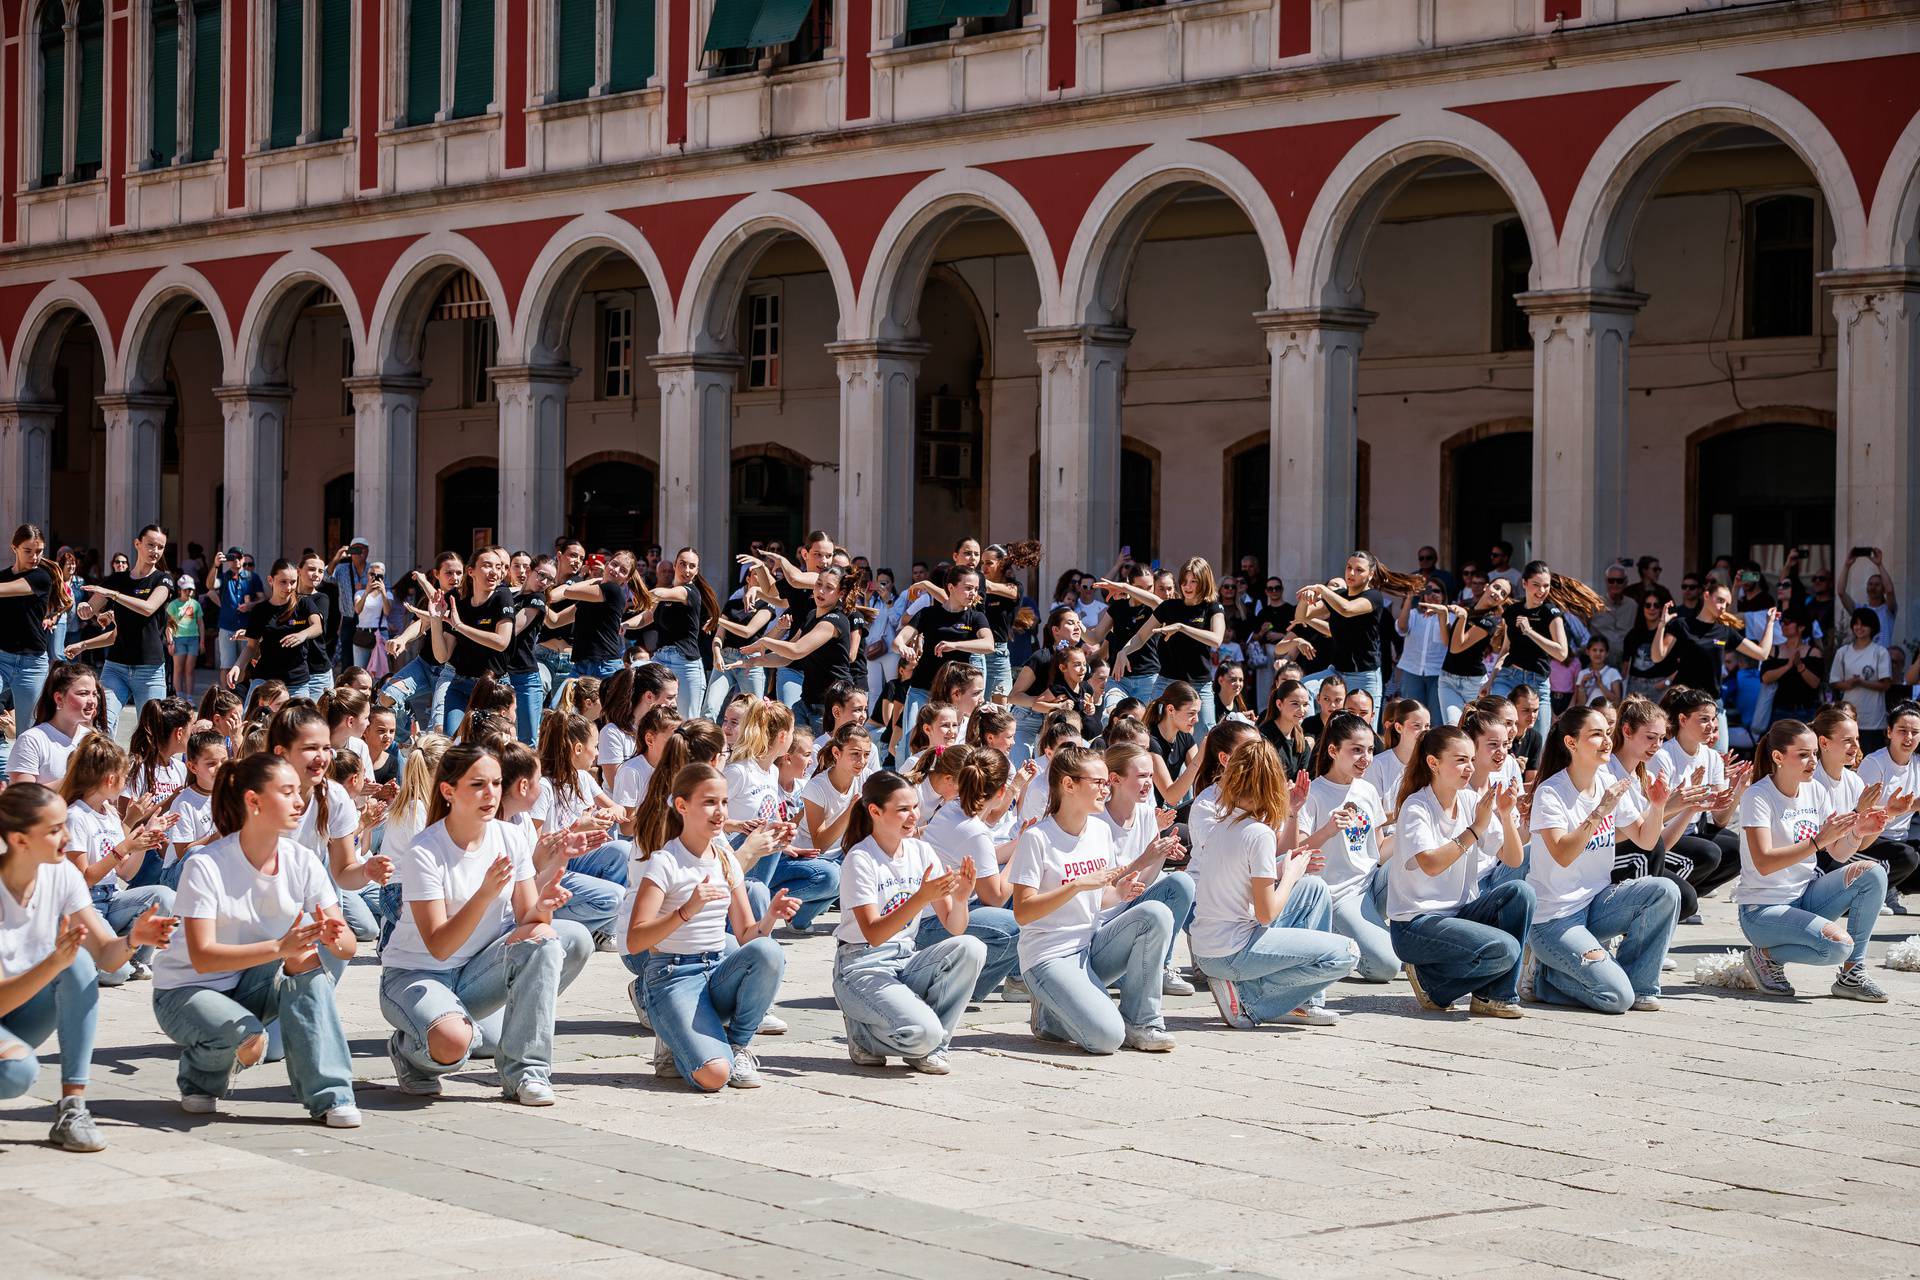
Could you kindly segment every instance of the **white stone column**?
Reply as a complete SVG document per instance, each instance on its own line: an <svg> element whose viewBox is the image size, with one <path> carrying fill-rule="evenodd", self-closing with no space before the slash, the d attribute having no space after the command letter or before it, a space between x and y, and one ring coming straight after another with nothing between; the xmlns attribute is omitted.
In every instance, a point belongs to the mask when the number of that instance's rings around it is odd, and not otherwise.
<svg viewBox="0 0 1920 1280"><path fill-rule="evenodd" d="M1635 550L1635 540L1626 524L1629 346L1634 320L1647 295L1629 291L1582 288L1516 294L1516 301L1528 314L1534 346L1533 399L1533 556L1564 573L1598 584L1606 564Z"/></svg>
<svg viewBox="0 0 1920 1280"><path fill-rule="evenodd" d="M354 533L370 541L370 559L384 561L391 583L424 559L417 546L417 424L420 396L428 382L420 377L364 376L344 380L354 405L355 435Z"/></svg>
<svg viewBox="0 0 1920 1280"><path fill-rule="evenodd" d="M138 530L160 521L161 438L166 415L174 403L171 396L119 393L97 397L105 422L105 509L103 545L108 554L125 549L129 554Z"/></svg>
<svg viewBox="0 0 1920 1280"><path fill-rule="evenodd" d="M0 403L0 534L8 537L22 523L33 523L52 539L50 503L51 440L60 410L57 405L25 402Z"/></svg>
<svg viewBox="0 0 1920 1280"><path fill-rule="evenodd" d="M568 391L579 370L573 367L516 365L490 368L499 412L499 539L510 550L524 550L537 554L566 529L565 490Z"/></svg>
<svg viewBox="0 0 1920 1280"><path fill-rule="evenodd" d="M225 386L214 389L224 414L223 511L224 546L238 546L256 557L256 564L269 564L286 550L283 539L284 435L292 392L288 387Z"/></svg>
<svg viewBox="0 0 1920 1280"><path fill-rule="evenodd" d="M1920 589L1920 520L1914 512L1920 497L1920 331L1920 271L1904 268L1826 272L1821 278L1829 292L1838 322L1835 529L1833 555L1837 574L1852 546L1882 547L1903 611L1916 608L1914 591ZM1849 589L1858 598L1864 586L1854 582Z"/></svg>
<svg viewBox="0 0 1920 1280"><path fill-rule="evenodd" d="M729 538L732 396L743 360L733 353L663 353L650 358L661 388L659 538L664 554L674 555L680 547L693 546L707 566L721 565L731 553ZM731 567L722 572L708 568L709 580L732 580Z"/></svg>
<svg viewBox="0 0 1920 1280"><path fill-rule="evenodd" d="M835 541L868 558L875 567L891 567L901 574L912 561L917 411L916 380L920 362L930 349L928 343L862 340L827 344L837 363L840 384L839 513Z"/></svg>
<svg viewBox="0 0 1920 1280"><path fill-rule="evenodd" d="M1362 341L1374 313L1352 308L1314 307L1257 312L1254 317L1266 334L1269 362L1269 573L1279 576L1290 591L1338 572L1355 541L1357 478L1357 380Z"/></svg>
<svg viewBox="0 0 1920 1280"><path fill-rule="evenodd" d="M1134 331L1114 326L1083 325L1029 329L1040 369L1038 504L1043 561L1039 582L1044 589L1071 568L1105 575L1111 570L1118 553L1120 502L1120 464L1126 353Z"/></svg>

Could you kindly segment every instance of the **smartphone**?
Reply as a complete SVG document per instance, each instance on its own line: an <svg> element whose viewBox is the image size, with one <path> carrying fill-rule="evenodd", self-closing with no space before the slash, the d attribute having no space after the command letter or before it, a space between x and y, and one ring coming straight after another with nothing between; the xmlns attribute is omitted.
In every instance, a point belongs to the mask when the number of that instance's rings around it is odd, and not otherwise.
<svg viewBox="0 0 1920 1280"><path fill-rule="evenodd" d="M1869 547L1862 547L1856 546L1850 550L1850 555L1857 558L1871 558L1873 549Z"/></svg>

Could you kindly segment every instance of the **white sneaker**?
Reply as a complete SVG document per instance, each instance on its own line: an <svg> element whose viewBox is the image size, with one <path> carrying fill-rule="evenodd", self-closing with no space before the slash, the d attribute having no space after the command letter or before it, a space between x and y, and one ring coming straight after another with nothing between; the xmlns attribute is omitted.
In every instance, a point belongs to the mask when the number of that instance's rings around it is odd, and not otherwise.
<svg viewBox="0 0 1920 1280"><path fill-rule="evenodd" d="M362 1123L362 1115L356 1105L344 1104L330 1109L320 1118L328 1128L341 1129L359 1128Z"/></svg>
<svg viewBox="0 0 1920 1280"><path fill-rule="evenodd" d="M1162 985L1162 995L1167 996L1189 996L1195 994L1195 986L1169 967L1163 972Z"/></svg>
<svg viewBox="0 0 1920 1280"><path fill-rule="evenodd" d="M1176 1042L1172 1036L1162 1029L1150 1027L1128 1027L1124 1034L1123 1047L1143 1052L1159 1053L1172 1051L1176 1046Z"/></svg>
<svg viewBox="0 0 1920 1280"><path fill-rule="evenodd" d="M199 1094L183 1094L180 1099L181 1109L188 1114L203 1115L216 1113L218 1100L211 1095Z"/></svg>
<svg viewBox="0 0 1920 1280"><path fill-rule="evenodd" d="M728 1083L729 1087L740 1089L750 1089L760 1087L762 1083L756 1057L745 1047L735 1049Z"/></svg>
<svg viewBox="0 0 1920 1280"><path fill-rule="evenodd" d="M1661 964L1661 971L1668 972L1676 971L1678 967L1677 961L1670 955L1663 957Z"/></svg>
<svg viewBox="0 0 1920 1280"><path fill-rule="evenodd" d="M785 1021L769 1012L762 1019L755 1034L762 1035L782 1035L788 1032L788 1025Z"/></svg>
<svg viewBox="0 0 1920 1280"><path fill-rule="evenodd" d="M1338 1012L1310 1005L1297 1008L1279 1019L1283 1023L1305 1026L1334 1026L1340 1024L1341 1016Z"/></svg>
<svg viewBox="0 0 1920 1280"><path fill-rule="evenodd" d="M682 1079L670 1051L663 1043L657 1043L653 1056L653 1068L657 1079L670 1080Z"/></svg>
<svg viewBox="0 0 1920 1280"><path fill-rule="evenodd" d="M1254 1029L1257 1025L1256 1021L1244 1008L1236 984L1229 980L1209 977L1207 983L1224 1023L1232 1029L1247 1030Z"/></svg>
<svg viewBox="0 0 1920 1280"><path fill-rule="evenodd" d="M931 1075L942 1076L950 1074L951 1069L948 1057L944 1050L937 1050L921 1058L907 1058L906 1063L914 1071Z"/></svg>
<svg viewBox="0 0 1920 1280"><path fill-rule="evenodd" d="M135 961L131 966L130 981L150 981L153 976L153 970L148 963Z"/></svg>
<svg viewBox="0 0 1920 1280"><path fill-rule="evenodd" d="M527 1079L521 1081L517 1088L503 1088L503 1096L524 1106L535 1107L542 1107L554 1105L556 1098L552 1087L545 1081Z"/></svg>
<svg viewBox="0 0 1920 1280"><path fill-rule="evenodd" d="M1518 1000L1528 1002L1538 1002L1537 990L1538 962L1529 945L1523 949L1523 954L1520 961L1520 971L1517 989Z"/></svg>

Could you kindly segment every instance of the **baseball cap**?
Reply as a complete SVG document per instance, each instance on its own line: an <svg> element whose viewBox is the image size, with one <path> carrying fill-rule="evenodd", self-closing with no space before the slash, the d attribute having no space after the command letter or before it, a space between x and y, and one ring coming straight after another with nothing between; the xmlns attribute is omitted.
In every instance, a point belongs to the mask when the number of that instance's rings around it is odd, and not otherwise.
<svg viewBox="0 0 1920 1280"><path fill-rule="evenodd" d="M226 553L227 558L232 559L239 559L245 557L243 552L237 545L229 547Z"/></svg>
<svg viewBox="0 0 1920 1280"><path fill-rule="evenodd" d="M367 549L370 548L370 542L364 537L354 537L349 544L349 548Z"/></svg>
<svg viewBox="0 0 1920 1280"><path fill-rule="evenodd" d="M192 591L196 585L195 579L189 574L180 574L177 580L177 589L184 592Z"/></svg>

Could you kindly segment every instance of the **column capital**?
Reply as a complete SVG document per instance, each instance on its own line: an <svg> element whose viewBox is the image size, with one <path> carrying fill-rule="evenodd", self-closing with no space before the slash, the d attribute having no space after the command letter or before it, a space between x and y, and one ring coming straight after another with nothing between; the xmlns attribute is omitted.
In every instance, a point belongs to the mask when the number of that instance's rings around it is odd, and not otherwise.
<svg viewBox="0 0 1920 1280"><path fill-rule="evenodd" d="M1816 278L1822 287L1831 293L1848 294L1920 290L1920 269L1905 267L1839 269L1818 273Z"/></svg>
<svg viewBox="0 0 1920 1280"><path fill-rule="evenodd" d="M931 352L932 344L923 341L899 339L849 339L825 344L827 351L838 361L862 359L894 359L918 362Z"/></svg>
<svg viewBox="0 0 1920 1280"><path fill-rule="evenodd" d="M249 401L290 401L294 393L294 388L284 385L242 385L219 385L213 388L213 396L223 404L229 405Z"/></svg>
<svg viewBox="0 0 1920 1280"><path fill-rule="evenodd" d="M142 410L163 411L172 407L176 401L172 395L128 392L112 392L95 396L96 404L105 412Z"/></svg>
<svg viewBox="0 0 1920 1280"><path fill-rule="evenodd" d="M429 379L415 375L397 375L376 374L352 376L342 379L342 385L349 393L357 396L364 394L382 394L419 395L428 386Z"/></svg>
<svg viewBox="0 0 1920 1280"><path fill-rule="evenodd" d="M53 417L59 414L60 406L54 403L12 400L0 402L0 419L20 419L34 417Z"/></svg>
<svg viewBox="0 0 1920 1280"><path fill-rule="evenodd" d="M1514 295L1516 304L1530 316L1553 313L1594 312L1627 315L1636 314L1648 300L1647 294L1629 290L1580 287L1576 288L1525 291Z"/></svg>
<svg viewBox="0 0 1920 1280"><path fill-rule="evenodd" d="M1036 347L1078 345L1128 346L1135 334L1135 330L1122 326L1090 324L1045 326L1026 329L1025 334Z"/></svg>
<svg viewBox="0 0 1920 1280"><path fill-rule="evenodd" d="M1319 306L1262 310L1252 313L1254 320L1263 331L1270 333L1308 328L1364 331L1378 318L1376 313L1359 308Z"/></svg>
<svg viewBox="0 0 1920 1280"><path fill-rule="evenodd" d="M582 372L579 368L568 365L540 365L521 363L492 366L485 371L494 383L547 382L569 384Z"/></svg>
<svg viewBox="0 0 1920 1280"><path fill-rule="evenodd" d="M660 353L645 358L650 367L660 373L667 373L687 371L717 373L734 373L745 366L745 357L733 352L696 352Z"/></svg>

